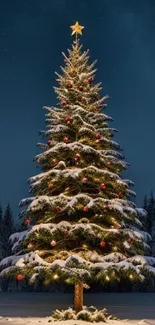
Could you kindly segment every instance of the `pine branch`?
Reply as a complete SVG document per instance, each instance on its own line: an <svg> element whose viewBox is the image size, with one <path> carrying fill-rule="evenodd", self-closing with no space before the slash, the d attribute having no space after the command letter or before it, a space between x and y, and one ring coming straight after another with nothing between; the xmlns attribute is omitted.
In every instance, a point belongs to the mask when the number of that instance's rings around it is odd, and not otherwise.
<svg viewBox="0 0 155 325"><path fill-rule="evenodd" d="M66 62L74 69L74 67L72 63L69 58L68 59L64 52L62 52L62 54L64 57Z"/></svg>
<svg viewBox="0 0 155 325"><path fill-rule="evenodd" d="M79 59L78 57L77 62L80 62L86 59L88 52L89 54L89 49L85 51L84 52L84 53L80 55L82 56L79 56Z"/></svg>
<svg viewBox="0 0 155 325"><path fill-rule="evenodd" d="M91 65L87 67L88 71L92 70L93 69L97 62L97 60L95 60Z"/></svg>
<svg viewBox="0 0 155 325"><path fill-rule="evenodd" d="M110 97L107 95L103 97L97 101L93 103L93 107L94 105L98 107L102 107L103 105L102 103L107 99ZM107 106L105 103L104 105Z"/></svg>
<svg viewBox="0 0 155 325"><path fill-rule="evenodd" d="M63 72L65 76L66 75L69 80L72 80L73 79L66 70L66 69L61 66L60 67Z"/></svg>
<svg viewBox="0 0 155 325"><path fill-rule="evenodd" d="M28 198L22 199L19 203L19 207L21 207L30 203L36 198L34 197L30 197L32 198Z"/></svg>
<svg viewBox="0 0 155 325"><path fill-rule="evenodd" d="M93 75L94 74L96 74L94 73L98 70L96 69L88 73L87 72L83 73L80 73L79 75L79 79L82 80L87 78Z"/></svg>
<svg viewBox="0 0 155 325"><path fill-rule="evenodd" d="M128 194L134 197L136 197L136 193L133 191L129 189L127 191Z"/></svg>
<svg viewBox="0 0 155 325"><path fill-rule="evenodd" d="M47 150L48 147L47 144L39 143L37 143L36 146L44 150Z"/></svg>
<svg viewBox="0 0 155 325"><path fill-rule="evenodd" d="M57 81L62 82L63 78L63 76L56 72L55 73L58 77L58 79L56 79Z"/></svg>
<svg viewBox="0 0 155 325"><path fill-rule="evenodd" d="M52 107L43 106L43 109L47 110L48 112L52 114L56 112L61 112L61 109L57 107L52 106ZM45 116L47 116L46 114Z"/></svg>

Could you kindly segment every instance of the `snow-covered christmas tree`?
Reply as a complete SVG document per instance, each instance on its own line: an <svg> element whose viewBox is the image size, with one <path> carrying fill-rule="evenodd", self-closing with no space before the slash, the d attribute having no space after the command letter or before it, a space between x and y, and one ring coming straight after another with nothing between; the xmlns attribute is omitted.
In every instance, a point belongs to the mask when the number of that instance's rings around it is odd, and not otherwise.
<svg viewBox="0 0 155 325"><path fill-rule="evenodd" d="M62 68L62 75L56 73L59 86L54 88L58 99L57 107L45 107L46 115L47 130L40 133L48 139L46 143L37 144L43 151L33 159L43 172L30 178L30 192L33 196L20 201L20 206L28 206L25 210L21 212L21 216L29 226L24 232L13 234L11 238L13 255L1 261L1 276L7 274L14 274L18 280L27 277L30 282L37 282L39 278L46 282L53 282L60 278L66 282L75 286L74 305L76 313L83 309L83 288L88 286L90 281L105 282L138 279L142 282L147 272L154 272L155 259L149 257L150 248L147 243L150 238L148 234L143 230L140 215L145 215L145 210L137 208L130 198L136 194L131 190L132 182L121 177L122 173L129 165L124 160L120 147L112 138L117 130L109 127L108 122L113 120L102 112L106 106L105 102L109 96L100 97L101 83L95 83L95 65L96 61L89 65L88 50L83 52L77 35L82 33L83 26L77 23L72 27L72 35L76 36L68 56L63 53L65 64Z"/></svg>

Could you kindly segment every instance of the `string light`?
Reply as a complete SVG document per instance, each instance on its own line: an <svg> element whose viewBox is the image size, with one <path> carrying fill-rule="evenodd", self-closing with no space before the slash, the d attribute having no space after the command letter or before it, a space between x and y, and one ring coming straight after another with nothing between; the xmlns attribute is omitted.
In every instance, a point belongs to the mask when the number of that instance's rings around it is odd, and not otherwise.
<svg viewBox="0 0 155 325"><path fill-rule="evenodd" d="M58 279L59 275L58 277L58 274L55 274L53 277L53 279L56 279L54 280Z"/></svg>
<svg viewBox="0 0 155 325"><path fill-rule="evenodd" d="M105 277L106 281L110 281L110 277L108 275Z"/></svg>
<svg viewBox="0 0 155 325"><path fill-rule="evenodd" d="M133 279L133 275L131 273L129 276L130 279Z"/></svg>
<svg viewBox="0 0 155 325"><path fill-rule="evenodd" d="M82 247L86 249L88 248L88 245L87 244L83 244Z"/></svg>

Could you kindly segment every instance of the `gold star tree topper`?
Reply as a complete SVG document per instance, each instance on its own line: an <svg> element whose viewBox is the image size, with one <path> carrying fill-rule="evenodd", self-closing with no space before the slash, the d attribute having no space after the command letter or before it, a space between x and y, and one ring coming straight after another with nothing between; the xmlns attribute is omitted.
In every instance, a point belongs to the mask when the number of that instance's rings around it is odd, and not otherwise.
<svg viewBox="0 0 155 325"><path fill-rule="evenodd" d="M72 34L70 35L72 35L76 34L77 37L77 34L83 35L82 34L82 28L83 30L84 26L79 25L78 21L75 23L76 24L69 27L72 29Z"/></svg>

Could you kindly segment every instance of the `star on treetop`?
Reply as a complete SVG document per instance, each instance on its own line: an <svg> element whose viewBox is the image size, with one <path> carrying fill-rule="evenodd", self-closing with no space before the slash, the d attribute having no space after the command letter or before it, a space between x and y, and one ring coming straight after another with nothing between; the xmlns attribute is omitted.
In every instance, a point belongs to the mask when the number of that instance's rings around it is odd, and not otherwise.
<svg viewBox="0 0 155 325"><path fill-rule="evenodd" d="M79 34L82 35L82 28L83 30L84 26L79 25L78 21L75 23L76 24L69 27L72 29L72 34L71 35L77 34L75 35Z"/></svg>

